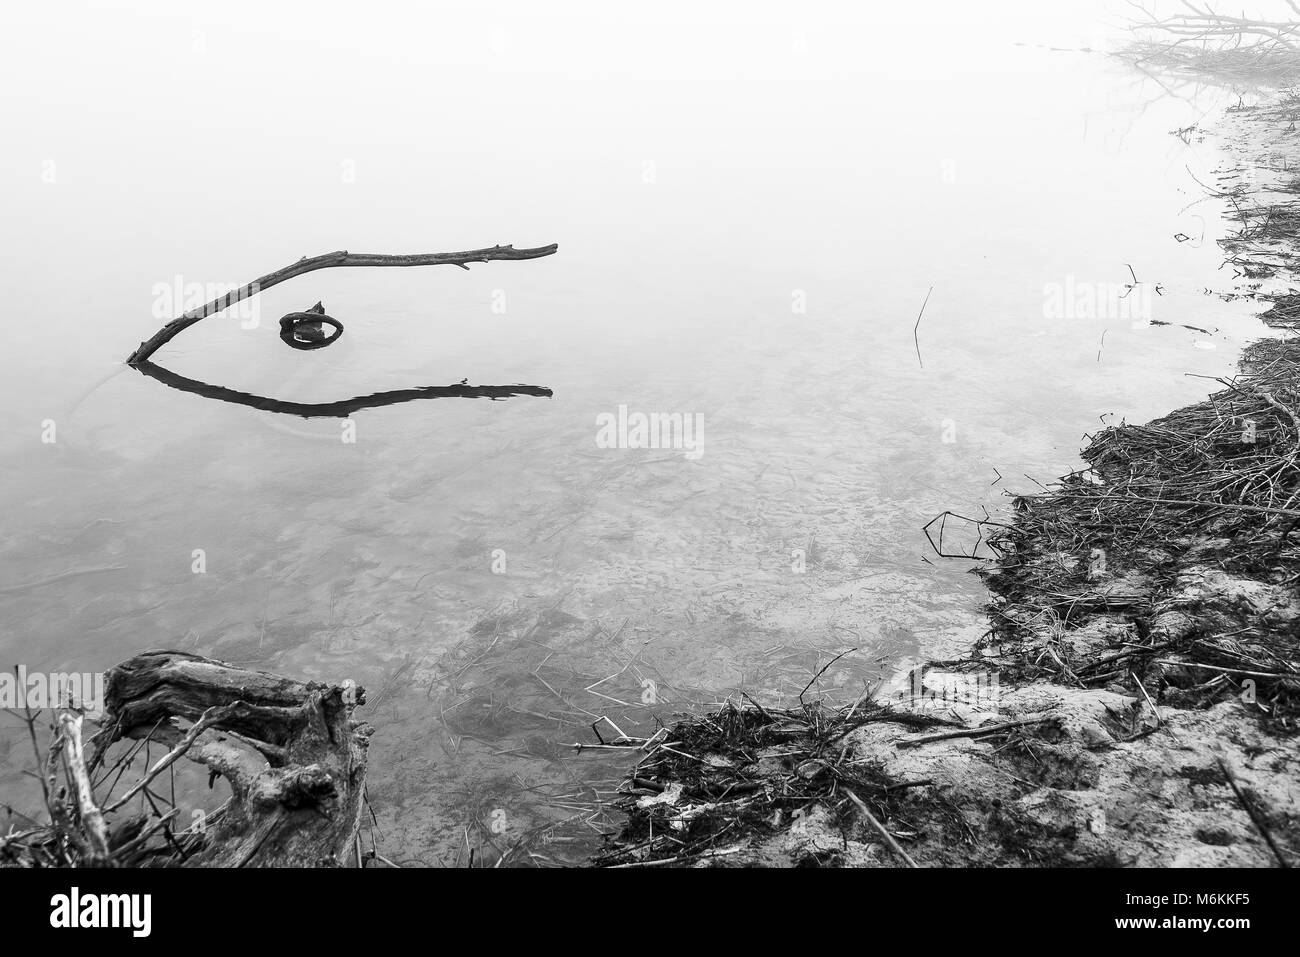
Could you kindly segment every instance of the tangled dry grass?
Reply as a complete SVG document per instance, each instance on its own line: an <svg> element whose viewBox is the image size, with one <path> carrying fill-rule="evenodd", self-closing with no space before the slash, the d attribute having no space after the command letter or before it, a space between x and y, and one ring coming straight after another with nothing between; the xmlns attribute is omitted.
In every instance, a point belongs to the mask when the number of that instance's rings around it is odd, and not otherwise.
<svg viewBox="0 0 1300 957"><path fill-rule="evenodd" d="M752 701L739 704L730 699L708 715L683 721L643 742L628 742L648 752L628 778L628 797L619 805L628 818L617 838L596 861L599 866L634 867L719 861L734 850L727 844L777 832L810 807L827 807L846 826L856 818L885 840L899 865L917 866L881 822L890 820L895 832L907 833L899 799L909 788L928 785L929 781L895 782L870 764L857 761L844 739L853 731L872 722L894 722L916 730L952 723L927 713L897 710L866 701L865 696L849 706L833 710L820 701L801 702L799 709L771 709Z"/></svg>
<svg viewBox="0 0 1300 957"><path fill-rule="evenodd" d="M1291 538L1300 518L1300 415L1300 342L1270 340L1256 344L1247 354L1249 373L1219 382L1226 388L1203 401L1142 425L1122 424L1100 432L1082 454L1092 468L1065 476L1051 496L1020 497L1015 501L1017 526L994 531L992 541L1004 555L1022 554L1030 540L1042 543L1037 547L1059 553L1089 555L1092 549L1105 549L1112 559L1142 553L1185 536L1191 528L1234 540L1234 550L1224 557L1230 566L1296 580L1289 571L1300 556L1300 543Z"/></svg>
<svg viewBox="0 0 1300 957"><path fill-rule="evenodd" d="M1300 469L1300 341L1266 340L1248 350L1242 375L1220 381L1225 388L1205 400L1144 425L1124 424L1103 430L1082 453L1090 468L1067 476L1045 493L1015 499L1015 526L997 529L990 538L1002 559L986 573L997 598L992 607L995 639L1013 646L1044 647L1044 631L1070 632L1101 618L1133 633L1122 650L1070 668L1055 654L1018 655L1018 672L1025 677L1047 676L1081 686L1152 676L1143 690L1159 695L1168 684L1175 699L1200 706L1240 692L1242 680L1252 680L1261 702L1260 714L1283 730L1295 730L1300 712L1300 643L1294 611L1285 600L1300 580Z"/></svg>

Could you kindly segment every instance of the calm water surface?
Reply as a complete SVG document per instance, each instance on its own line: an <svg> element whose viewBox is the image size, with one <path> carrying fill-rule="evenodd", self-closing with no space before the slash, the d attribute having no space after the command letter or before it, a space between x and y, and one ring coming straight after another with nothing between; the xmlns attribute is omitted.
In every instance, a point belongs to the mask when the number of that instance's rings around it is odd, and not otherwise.
<svg viewBox="0 0 1300 957"><path fill-rule="evenodd" d="M840 650L859 648L823 676L822 691L846 699L922 657L960 653L984 631L984 590L966 562L935 559L919 528L945 507L973 515L1076 466L1080 439L1107 415L1141 421L1205 394L1203 375L1223 375L1254 328L1245 308L1206 293L1230 290L1215 247L1222 211L1197 186L1218 161L1208 143L1172 137L1215 105L1181 101L1081 48L1109 35L1092 13L1061 27L1028 4L981 21L954 3L921 36L876 15L828 8L804 22L757 5L746 23L670 4L634 26L601 8L449 10L416 24L325 7L310 25L234 8L223 21L190 19L164 6L133 23L126 46L99 42L126 15L93 9L61 26L72 73L28 49L42 12L8 37L3 104L10 145L0 160L9 225L3 251L8 353L0 457L6 513L0 563L3 662L36 669L97 671L143 648L179 648L285 674L364 683L375 728L370 789L387 857L446 865L518 846L513 862L578 859L607 823L592 807L627 764L622 756L568 750L603 715L631 734L740 689L765 702L789 698ZM242 282L322 251L409 252L559 242L554 258L452 269L322 271L276 287L259 299L259 324L210 318L160 351L157 363L186 376L255 394L311 403L418 385L527 383L552 387L554 398L421 401L359 412L345 423L274 415L175 391L120 365L159 324L161 286ZM620 409L700 416L703 453L597 447L597 416ZM297 353L278 342L276 318L319 300L348 327L339 345ZM0 799L31 809L16 726L0 736ZM1131 283L1154 319L1208 329L1148 326L1076 296Z"/></svg>

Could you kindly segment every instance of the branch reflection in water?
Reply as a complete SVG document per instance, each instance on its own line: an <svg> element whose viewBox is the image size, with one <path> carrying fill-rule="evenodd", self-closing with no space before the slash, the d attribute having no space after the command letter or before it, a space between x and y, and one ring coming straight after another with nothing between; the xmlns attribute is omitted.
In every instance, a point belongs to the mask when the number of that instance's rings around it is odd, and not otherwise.
<svg viewBox="0 0 1300 957"><path fill-rule="evenodd" d="M209 398L273 412L304 417L346 417L359 410L423 399L450 398L484 398L499 400L515 396L552 397L551 388L529 385L471 386L463 382L445 386L426 386L382 392L330 402L318 403L289 402L273 398L248 394L182 376L146 360L134 366L138 371L172 388Z"/></svg>

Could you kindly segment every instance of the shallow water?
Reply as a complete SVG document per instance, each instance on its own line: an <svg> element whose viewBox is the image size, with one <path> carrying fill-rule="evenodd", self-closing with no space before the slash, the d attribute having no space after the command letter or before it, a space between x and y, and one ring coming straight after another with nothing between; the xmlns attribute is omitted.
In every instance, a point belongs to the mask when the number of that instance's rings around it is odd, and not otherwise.
<svg viewBox="0 0 1300 957"><path fill-rule="evenodd" d="M449 864L525 846L536 863L580 858L608 822L594 805L627 764L622 753L570 751L602 715L631 735L739 689L765 702L794 696L837 653L857 647L819 679L819 690L845 700L921 658L961 653L984 629L984 591L968 562L937 559L919 529L945 507L973 516L1076 466L1081 438L1108 417L1144 420L1199 397L1256 328L1219 267L1220 208L1200 188L1218 161L1208 143L1169 135L1207 116L1214 100L1182 101L1081 47L1106 42L1107 25L1081 13L1064 25L1018 5L978 22L956 4L916 43L898 42L903 25L833 9L805 25L758 6L747 25L669 4L631 31L595 8L558 14L495 6L408 29L327 10L311 27L271 18L253 34L239 20L193 22L164 11L137 21L126 49L97 43L106 13L87 14L67 50L97 72L89 87L52 72L42 89L3 104L20 148L0 158L7 199L22 232L4 243L11 367L4 381L3 482L7 522L0 558L4 661L44 670L99 670L143 648L181 648L268 670L366 684L375 728L370 789L387 857ZM553 388L554 398L418 401L359 412L347 421L279 416L172 390L120 364L169 315L160 288L242 283L300 257L338 248L378 252L445 251L499 243L561 245L553 258L451 269L321 271L269 290L245 320L210 318L165 347L155 361L179 374L249 393L312 403L419 385L528 383ZM702 422L698 451L599 447L597 417L621 408ZM321 299L347 332L330 350L295 353L277 341L276 318ZM28 802L13 734L0 740L0 800Z"/></svg>

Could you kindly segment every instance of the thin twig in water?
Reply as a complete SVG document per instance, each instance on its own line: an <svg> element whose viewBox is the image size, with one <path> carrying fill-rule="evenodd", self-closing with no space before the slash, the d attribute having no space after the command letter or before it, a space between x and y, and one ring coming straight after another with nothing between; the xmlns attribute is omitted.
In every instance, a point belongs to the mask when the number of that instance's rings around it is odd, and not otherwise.
<svg viewBox="0 0 1300 957"><path fill-rule="evenodd" d="M918 315L914 327L914 342L919 364L923 370L923 362L919 345L919 325L929 298L933 290L932 285L928 290Z"/></svg>
<svg viewBox="0 0 1300 957"><path fill-rule="evenodd" d="M856 647L847 650L838 654L833 658L821 669L817 672L800 693L798 697L801 703L803 703L803 696L816 681L823 674L837 661L842 657L858 650Z"/></svg>

